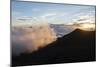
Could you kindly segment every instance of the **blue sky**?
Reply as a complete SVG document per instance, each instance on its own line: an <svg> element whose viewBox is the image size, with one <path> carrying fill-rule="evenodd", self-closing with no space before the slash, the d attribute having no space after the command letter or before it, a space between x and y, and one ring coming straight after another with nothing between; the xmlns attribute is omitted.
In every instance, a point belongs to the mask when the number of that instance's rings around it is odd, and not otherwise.
<svg viewBox="0 0 100 67"><path fill-rule="evenodd" d="M88 6L78 5L64 4L60 4L46 3L30 2L23 2L17 1L13 1L12 4L12 23L21 23L22 20L24 23L34 23L32 22L36 20L40 21L44 19L48 22L46 23L57 24L66 24L70 23L79 22L79 20L93 22L95 22L95 6Z"/></svg>

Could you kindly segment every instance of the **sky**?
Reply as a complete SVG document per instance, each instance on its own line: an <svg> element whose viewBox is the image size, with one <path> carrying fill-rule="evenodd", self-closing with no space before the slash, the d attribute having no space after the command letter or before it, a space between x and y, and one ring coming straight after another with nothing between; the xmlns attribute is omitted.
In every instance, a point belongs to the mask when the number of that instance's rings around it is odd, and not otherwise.
<svg viewBox="0 0 100 67"><path fill-rule="evenodd" d="M34 24L36 22L40 22L45 20L47 23L54 24L68 24L78 22L86 23L87 22L94 23L95 21L95 6L91 5L93 6L87 5L79 5L65 4L61 4L47 3L31 2L24 2L16 1L12 1L12 24L16 24L15 25L20 23L25 24Z"/></svg>
<svg viewBox="0 0 100 67"><path fill-rule="evenodd" d="M48 44L46 43L50 43L56 40L57 37L56 36L57 32L58 34L60 33L64 33L64 34L60 36L62 36L74 30L74 29L66 27L66 31L64 30L63 32L63 27L61 28L61 32L57 31L59 32L53 31L55 30L50 28L48 24L47 25L42 27L41 25L40 27L36 26L37 25L36 24L40 23L39 24L43 25L44 20L46 22L44 23L55 24L64 24L81 23L95 23L95 6L91 5L93 6L80 5L64 4L45 3L33 2L24 2L16 1L12 1L11 9L12 25L19 25L17 26L24 25L22 26L27 25L35 25L31 28L24 28L16 27L12 27L12 42L13 46L12 44L13 49L12 49L16 54L18 53L37 50L40 46L44 46ZM90 26L85 25L82 26L85 27L87 30L87 26L90 30L91 27L89 27L92 25L88 24ZM56 29L59 30L60 28L59 26L59 28L55 26L54 26L56 31Z"/></svg>

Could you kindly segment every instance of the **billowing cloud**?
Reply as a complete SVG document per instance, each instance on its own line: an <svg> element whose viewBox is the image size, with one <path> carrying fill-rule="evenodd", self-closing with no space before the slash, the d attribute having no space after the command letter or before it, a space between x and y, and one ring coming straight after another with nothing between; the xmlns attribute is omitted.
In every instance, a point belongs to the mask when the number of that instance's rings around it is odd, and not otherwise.
<svg viewBox="0 0 100 67"><path fill-rule="evenodd" d="M53 30L54 29L52 29L46 24L44 25L42 25L34 27L12 27L11 31L12 37L11 36L12 47L12 51L14 52L11 52L15 55L19 55L21 53L26 52L30 52L38 50L40 47L43 47L52 42L56 40L56 35Z"/></svg>

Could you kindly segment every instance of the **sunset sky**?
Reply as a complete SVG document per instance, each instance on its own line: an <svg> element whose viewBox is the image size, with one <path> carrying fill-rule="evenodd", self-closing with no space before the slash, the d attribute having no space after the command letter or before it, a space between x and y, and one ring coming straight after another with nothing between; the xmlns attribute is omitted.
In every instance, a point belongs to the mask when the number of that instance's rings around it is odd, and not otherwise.
<svg viewBox="0 0 100 67"><path fill-rule="evenodd" d="M46 3L34 2L30 2L12 1L11 4L11 13L12 23L11 21L12 26L11 30L12 36L12 48L13 53L17 54L22 53L26 51L27 53L27 51L29 52L38 50L41 47L43 47L55 41L58 37L62 37L70 33L76 29L78 28L83 30L90 31L94 31L95 29L95 6L91 5L82 5L64 4Z"/></svg>
<svg viewBox="0 0 100 67"><path fill-rule="evenodd" d="M33 24L35 20L36 21L46 20L48 22L46 23L57 24L70 24L76 22L80 23L80 22L84 23L88 22L91 23L95 23L95 6L91 6L87 5L89 6L83 5L85 6L81 5L77 5L65 4L60 4L46 3L30 2L23 2L13 1L12 4L12 24L17 24L23 22L25 22L22 24L28 24L26 23Z"/></svg>

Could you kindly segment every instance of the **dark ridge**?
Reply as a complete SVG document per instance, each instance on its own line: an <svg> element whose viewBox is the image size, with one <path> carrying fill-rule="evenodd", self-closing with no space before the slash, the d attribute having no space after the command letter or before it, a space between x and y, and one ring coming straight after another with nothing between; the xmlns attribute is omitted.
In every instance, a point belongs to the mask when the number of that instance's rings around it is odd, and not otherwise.
<svg viewBox="0 0 100 67"><path fill-rule="evenodd" d="M95 54L95 31L86 31L78 29L75 30L67 35L63 36L62 38L58 38L58 40L39 50L35 52L29 54L25 53L20 55L21 56L13 57L12 58L12 66L18 66L33 65L48 64L64 63L79 62L94 61L96 60L95 57L96 59Z"/></svg>

